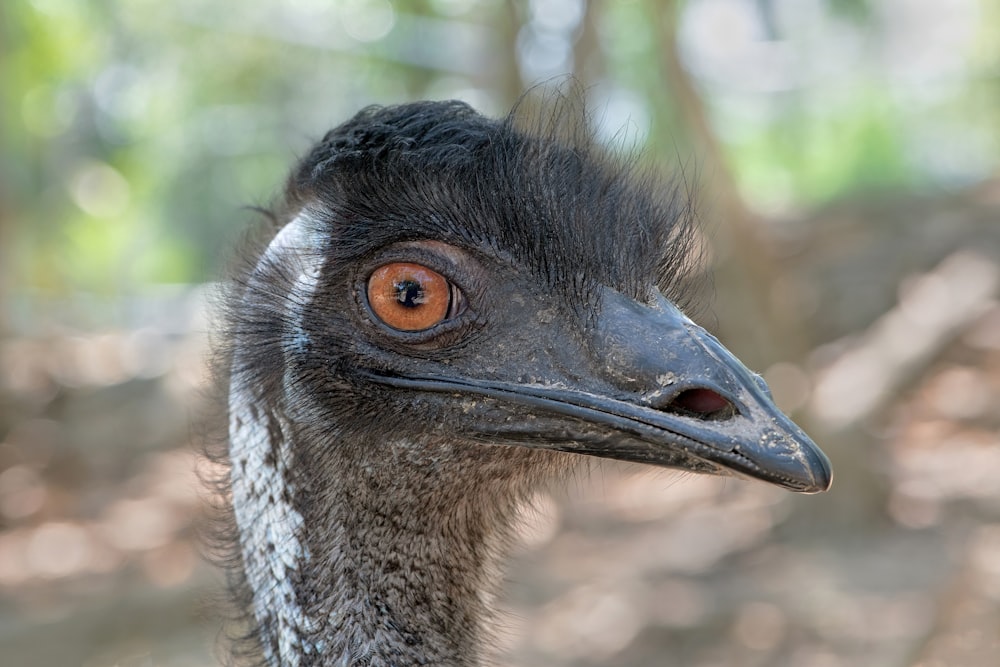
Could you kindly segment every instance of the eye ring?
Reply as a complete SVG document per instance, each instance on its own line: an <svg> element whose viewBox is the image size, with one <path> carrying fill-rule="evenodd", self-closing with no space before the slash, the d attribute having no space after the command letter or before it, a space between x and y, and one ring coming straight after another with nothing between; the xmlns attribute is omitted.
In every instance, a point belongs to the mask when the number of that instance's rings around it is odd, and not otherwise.
<svg viewBox="0 0 1000 667"><path fill-rule="evenodd" d="M409 262L393 262L377 268L369 277L367 283L367 296L371 311L378 320L393 329L405 332L415 332L426 331L459 314L463 308L464 300L460 290L441 274L423 265Z"/></svg>

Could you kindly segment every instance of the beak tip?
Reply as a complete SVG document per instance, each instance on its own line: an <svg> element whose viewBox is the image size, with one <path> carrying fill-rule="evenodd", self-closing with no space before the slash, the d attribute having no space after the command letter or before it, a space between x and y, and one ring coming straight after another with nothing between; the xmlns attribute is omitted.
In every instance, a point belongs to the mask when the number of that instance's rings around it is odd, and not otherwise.
<svg viewBox="0 0 1000 667"><path fill-rule="evenodd" d="M833 478L832 466L827 456L810 440L798 443L802 454L794 472L790 470L793 490L807 494L814 494L827 491L831 487Z"/></svg>
<svg viewBox="0 0 1000 667"><path fill-rule="evenodd" d="M756 450L754 457L758 472L756 476L791 491L808 494L814 494L827 491L832 483L833 473L830 461L818 446L797 427L791 425L788 431L782 432L771 431L760 441L768 443L768 446Z"/></svg>
<svg viewBox="0 0 1000 667"><path fill-rule="evenodd" d="M815 447L810 453L811 454L810 471L812 472L813 484L805 493L818 493L828 491L832 485L833 477L832 465L824 453Z"/></svg>

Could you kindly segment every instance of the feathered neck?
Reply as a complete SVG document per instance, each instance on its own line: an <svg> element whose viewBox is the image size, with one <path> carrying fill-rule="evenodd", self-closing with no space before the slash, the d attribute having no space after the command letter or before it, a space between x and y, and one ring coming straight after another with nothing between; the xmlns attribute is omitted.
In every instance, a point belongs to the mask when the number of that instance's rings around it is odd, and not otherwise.
<svg viewBox="0 0 1000 667"><path fill-rule="evenodd" d="M570 455L522 448L438 441L425 433L420 441L363 441L365 434L351 434L317 406L317 397L302 390L286 359L311 343L302 324L325 260L312 249L325 245L308 210L285 226L270 243L244 282L237 312L230 329L229 408L230 482L243 592L252 629L250 639L270 667L302 667L316 665L480 665L490 619L490 600L499 580L499 569L520 504L541 484L568 467Z"/></svg>
<svg viewBox="0 0 1000 667"><path fill-rule="evenodd" d="M482 445L387 443L379 449L384 457L377 468L360 461L340 461L342 474L335 480L310 480L326 489L323 501L308 508L306 544L313 557L305 569L305 607L309 615L320 620L317 629L322 657L313 664L350 665L480 665L488 641L493 599L500 581L500 564L505 557L520 504L533 485L513 477L507 451L480 452ZM554 456L546 452L517 452L515 467L521 474L534 464L535 470L545 470ZM443 464L441 450L448 450Z"/></svg>
<svg viewBox="0 0 1000 667"><path fill-rule="evenodd" d="M268 446L296 453L296 471L283 470L296 494L281 493L289 503L268 494L267 503L244 501L257 515L237 510L245 572L252 595L257 638L268 664L276 666L335 665L450 665L471 667L482 664L492 624L492 604L520 505L545 477L554 476L566 454L465 444L396 442L374 445L382 456L378 466L342 455L358 449L348 446L335 451L295 441L309 436L308 429L280 423L269 433L289 440ZM240 487L265 491L260 473L252 481L233 468L234 497ZM336 469L335 479L321 472Z"/></svg>

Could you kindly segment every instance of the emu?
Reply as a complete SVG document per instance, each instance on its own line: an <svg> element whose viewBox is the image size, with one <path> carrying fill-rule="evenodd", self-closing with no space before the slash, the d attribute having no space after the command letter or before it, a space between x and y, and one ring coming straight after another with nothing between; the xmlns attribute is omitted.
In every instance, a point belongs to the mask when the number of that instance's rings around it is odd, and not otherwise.
<svg viewBox="0 0 1000 667"><path fill-rule="evenodd" d="M228 390L228 483L232 540L232 581L248 629L233 654L270 667L439 665L472 667L488 661L492 600L520 505L540 486L565 477L597 457L762 480L797 492L822 492L832 481L829 461L807 436L775 407L764 382L680 310L694 239L690 205L678 187L660 186L624 161L606 158L584 131L564 131L568 113L556 114L546 128L524 129L516 113L496 121L454 101L367 108L326 135L292 171L281 206L271 215L273 231L227 290L219 369Z"/></svg>

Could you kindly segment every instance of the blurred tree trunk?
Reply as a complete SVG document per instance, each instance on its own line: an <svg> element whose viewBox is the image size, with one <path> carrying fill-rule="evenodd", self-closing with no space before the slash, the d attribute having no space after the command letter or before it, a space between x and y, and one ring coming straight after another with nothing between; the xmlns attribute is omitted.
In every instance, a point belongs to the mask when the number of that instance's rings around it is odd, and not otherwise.
<svg viewBox="0 0 1000 667"><path fill-rule="evenodd" d="M601 19L602 4L593 0L584 0L584 11L573 48L573 74L585 88L600 82L605 76L605 64L598 37L597 26Z"/></svg>
<svg viewBox="0 0 1000 667"><path fill-rule="evenodd" d="M700 187L713 199L708 211L711 241L718 256L715 268L720 334L726 344L752 368L762 371L778 361L787 361L802 366L811 347L800 316L783 300L776 298L779 286L786 281L760 218L744 202L698 90L681 62L677 41L680 2L646 1L657 33L662 81L671 94L683 131L689 135L702 162ZM797 504L796 524L827 525L816 518L861 524L884 518L889 489L886 479L868 463L879 442L862 427L824 434L803 412L794 416L831 457L839 480L833 493L815 502Z"/></svg>
<svg viewBox="0 0 1000 667"><path fill-rule="evenodd" d="M408 99L422 99L428 96L428 89L437 79L438 73L432 69L424 66L417 66L408 63L400 65L404 68L404 75L399 77L406 89ZM412 17L419 17L424 20L435 16L435 13L426 0L396 0L395 10Z"/></svg>
<svg viewBox="0 0 1000 667"><path fill-rule="evenodd" d="M722 303L719 310L721 326L735 352L759 371L778 361L801 362L807 351L800 318L775 302L771 297L781 277L770 245L765 237L758 218L746 205L726 160L723 149L711 126L707 111L694 83L681 62L676 41L680 3L651 0L649 6L658 38L661 78L670 92L679 117L701 160L701 185L711 198L707 213L712 222L709 226L713 233L711 240L721 260L716 268L716 282Z"/></svg>
<svg viewBox="0 0 1000 667"><path fill-rule="evenodd" d="M521 76L518 58L518 36L525 20L526 10L523 3L516 0L507 0L497 7L495 24L504 48L497 58L495 81L492 89L500 92L503 98L499 100L501 108L509 110L518 100L524 90L524 83Z"/></svg>

